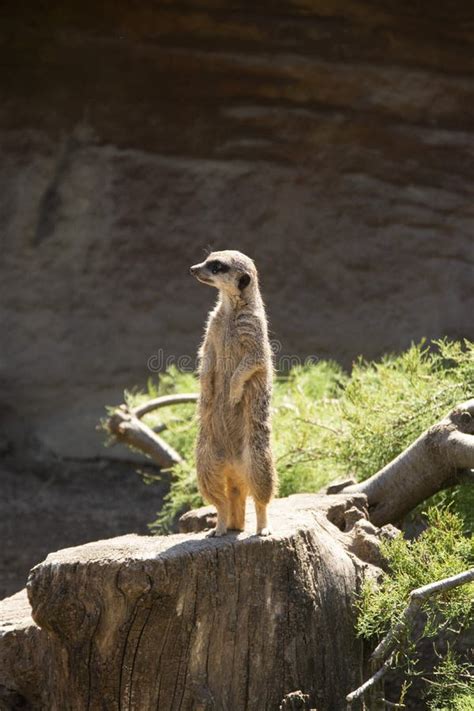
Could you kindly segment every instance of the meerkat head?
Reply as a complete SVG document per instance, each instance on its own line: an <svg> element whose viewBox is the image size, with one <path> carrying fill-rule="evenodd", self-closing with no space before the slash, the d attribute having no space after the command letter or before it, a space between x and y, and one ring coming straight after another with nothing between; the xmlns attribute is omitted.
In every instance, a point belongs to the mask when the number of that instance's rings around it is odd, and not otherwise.
<svg viewBox="0 0 474 711"><path fill-rule="evenodd" d="M226 250L211 253L204 262L190 267L190 273L203 283L210 285L232 296L243 296L248 292L253 291L253 287L257 285L257 271L253 261L241 252L232 250Z"/></svg>

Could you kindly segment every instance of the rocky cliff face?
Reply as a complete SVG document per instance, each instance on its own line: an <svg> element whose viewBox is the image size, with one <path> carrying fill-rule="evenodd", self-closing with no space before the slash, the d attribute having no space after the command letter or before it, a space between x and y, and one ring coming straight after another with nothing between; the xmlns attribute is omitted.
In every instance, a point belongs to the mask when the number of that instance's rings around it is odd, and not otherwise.
<svg viewBox="0 0 474 711"><path fill-rule="evenodd" d="M2 399L33 426L43 443L60 453L91 456L102 447L93 428L104 404L119 401L123 388L147 380L149 358L163 351L165 358L188 354L192 364L206 313L215 295L188 279L187 266L201 259L205 246L238 248L253 256L259 267L274 337L282 342L282 353L337 358L347 365L359 352L369 356L404 347L423 336L473 336L473 198L474 58L472 51L474 12L471 2L437 3L333 1L234 3L218 0L177 3L2 2L0 21L1 101L0 108L1 381Z"/></svg>

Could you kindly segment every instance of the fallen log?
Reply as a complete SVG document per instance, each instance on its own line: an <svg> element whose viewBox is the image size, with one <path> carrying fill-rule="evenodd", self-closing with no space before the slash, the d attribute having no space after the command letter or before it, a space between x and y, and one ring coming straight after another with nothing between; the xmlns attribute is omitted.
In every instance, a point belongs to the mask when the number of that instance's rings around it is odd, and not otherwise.
<svg viewBox="0 0 474 711"><path fill-rule="evenodd" d="M398 522L418 505L441 490L465 481L474 481L474 398L457 406L442 420L425 431L414 443L382 469L367 480L356 484L351 482L333 485L327 488L327 493L362 493L367 496L370 520L377 526Z"/></svg>

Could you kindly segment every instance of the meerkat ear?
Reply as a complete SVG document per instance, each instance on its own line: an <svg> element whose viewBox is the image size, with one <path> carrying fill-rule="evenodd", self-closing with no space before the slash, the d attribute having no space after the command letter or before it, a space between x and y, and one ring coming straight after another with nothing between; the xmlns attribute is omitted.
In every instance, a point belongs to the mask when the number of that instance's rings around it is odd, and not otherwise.
<svg viewBox="0 0 474 711"><path fill-rule="evenodd" d="M251 280L251 278L249 274L245 273L240 278L238 282L238 287L241 291L245 288L247 287Z"/></svg>

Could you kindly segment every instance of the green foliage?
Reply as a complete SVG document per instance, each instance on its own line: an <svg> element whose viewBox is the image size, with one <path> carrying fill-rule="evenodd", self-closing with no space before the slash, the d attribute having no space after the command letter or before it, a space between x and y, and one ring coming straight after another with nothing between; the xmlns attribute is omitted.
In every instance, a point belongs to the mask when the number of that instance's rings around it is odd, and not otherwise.
<svg viewBox="0 0 474 711"><path fill-rule="evenodd" d="M462 694L453 698L451 708L447 707L444 707L443 711L474 711L474 690L473 690L467 694Z"/></svg>
<svg viewBox="0 0 474 711"><path fill-rule="evenodd" d="M451 708L447 707L444 707L443 711L474 711L474 690L472 690L472 681L471 683L471 691L466 694L461 694L453 698L451 705Z"/></svg>
<svg viewBox="0 0 474 711"><path fill-rule="evenodd" d="M426 513L427 527L416 540L410 541L400 536L382 543L382 551L387 561L390 574L384 574L382 581L377 585L369 579L363 585L359 601L358 633L366 638L384 635L399 619L408 602L410 592L414 589L467 570L474 564L474 553L473 540L463 535L463 521L459 516L447 509L432 506ZM470 621L474 622L473 592L474 584L468 584L431 598L424 602L423 609L427 617L425 636L431 636L439 631L440 621L445 625L452 625L456 622L464 627Z"/></svg>
<svg viewBox="0 0 474 711"><path fill-rule="evenodd" d="M401 536L383 543L382 551L390 568L378 585L368 579L363 585L358 603L359 612L357 626L358 634L368 639L380 638L397 624L409 600L409 594L414 589L467 570L474 564L474 551L473 540L463 535L463 520L451 511L437 506L429 509L426 515L428 526L415 541L408 541ZM429 687L429 708L435 711L446 709L469 709L474 690L468 664L459 662L454 653L450 650L427 680ZM456 629L469 628L474 622L474 583L469 583L429 598L421 605L427 619L422 637L435 637L443 628ZM398 641L396 663L405 668L408 677L420 673L416 650L416 641L411 630L406 630Z"/></svg>
<svg viewBox="0 0 474 711"><path fill-rule="evenodd" d="M449 648L446 655L434 670L430 678L426 679L429 687L426 696L430 711L474 711L474 678L472 666L468 663L460 661L458 656Z"/></svg>
<svg viewBox="0 0 474 711"><path fill-rule="evenodd" d="M339 427L341 426L339 404L347 377L339 366L332 362L319 362L321 363L294 367L286 378L276 379L273 398L273 434L275 458L280 482L280 496L306 491L316 491L326 485L334 478L345 474L345 464L331 457L337 439L340 435Z"/></svg>
<svg viewBox="0 0 474 711"><path fill-rule="evenodd" d="M445 339L435 342L435 348L430 349L423 343L412 347L398 356L386 356L379 362L372 363L360 360L354 366L341 403L341 416L346 425L346 436L341 440L337 456L345 462L347 468L356 472L358 479L368 478L399 454L426 429L447 413L450 408L474 395L474 342L451 342Z"/></svg>
<svg viewBox="0 0 474 711"><path fill-rule="evenodd" d="M462 343L441 340L430 349L424 344L415 345L399 356L387 356L377 362L356 361L349 378L336 363L323 361L292 368L288 375L276 379L272 406L275 457L280 481L280 496L305 491L317 491L333 480L350 473L362 480L373 474L401 452L418 436L457 403L471 397L474 392L474 344L466 341ZM194 405L178 405L148 414L145 421L152 426L162 423L167 427L164 437L185 458L185 462L174 470L169 493L153 530L167 530L178 513L201 503L195 482L194 450L197 428ZM156 396L173 393L198 391L198 383L194 375L172 368L157 380L150 379L146 392L126 393L127 402L134 406ZM451 500L454 507L471 525L474 508L473 487L464 486L438 495L436 501L446 503Z"/></svg>

